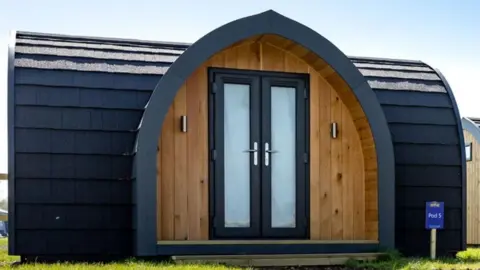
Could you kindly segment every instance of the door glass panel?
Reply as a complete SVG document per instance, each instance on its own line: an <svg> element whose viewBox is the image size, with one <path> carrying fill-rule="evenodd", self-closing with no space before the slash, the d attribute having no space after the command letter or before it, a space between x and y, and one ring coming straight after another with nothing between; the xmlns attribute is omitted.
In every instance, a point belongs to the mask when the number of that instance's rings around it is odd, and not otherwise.
<svg viewBox="0 0 480 270"><path fill-rule="evenodd" d="M291 228L296 226L295 221L296 197L295 199L296 184L296 166L295 162L296 158L296 147L295 143L296 137L296 108L295 99L296 89L291 87L271 87L271 134L272 138L271 147L272 151L278 151L271 154L271 180L272 186L271 195L272 215L271 219L273 228Z"/></svg>
<svg viewBox="0 0 480 270"><path fill-rule="evenodd" d="M224 84L224 142L225 196L225 227L250 227L250 153L244 150L250 149L250 86L239 84Z"/></svg>

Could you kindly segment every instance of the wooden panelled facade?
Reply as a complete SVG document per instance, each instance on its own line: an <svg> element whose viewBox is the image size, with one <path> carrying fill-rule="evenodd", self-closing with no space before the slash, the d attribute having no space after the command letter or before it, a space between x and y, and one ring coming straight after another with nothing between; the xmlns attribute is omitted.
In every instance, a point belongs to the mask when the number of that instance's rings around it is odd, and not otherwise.
<svg viewBox="0 0 480 270"><path fill-rule="evenodd" d="M310 77L309 105L310 132L309 171L310 210L309 223L311 240L378 240L378 228L377 163L372 134L367 120L356 98L340 77L322 60L308 52L305 48L277 36L264 35L241 42L218 53L196 70L180 89L166 117L158 143L157 164L157 241L178 240L200 241L209 239L209 198L208 93L208 67L229 68L249 70L274 71L293 73L308 73ZM179 128L181 115L188 115L188 132L182 133ZM338 124L338 138L332 139L330 133L330 125L333 121Z"/></svg>
<svg viewBox="0 0 480 270"><path fill-rule="evenodd" d="M478 158L480 155L480 146L478 141L469 131L464 129L463 131L465 140L465 145L471 144L471 160L467 162L467 225L467 244L474 245L480 245L480 172L480 159Z"/></svg>

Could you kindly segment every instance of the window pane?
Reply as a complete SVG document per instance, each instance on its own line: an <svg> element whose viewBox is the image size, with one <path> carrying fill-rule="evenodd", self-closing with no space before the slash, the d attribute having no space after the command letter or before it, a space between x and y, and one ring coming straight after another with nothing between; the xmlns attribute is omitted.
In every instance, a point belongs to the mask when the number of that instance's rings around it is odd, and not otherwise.
<svg viewBox="0 0 480 270"><path fill-rule="evenodd" d="M250 154L244 151L250 148L250 89L249 85L232 84L224 84L224 91L224 157L225 161L224 165L225 173L225 227L250 227Z"/></svg>
<svg viewBox="0 0 480 270"><path fill-rule="evenodd" d="M272 138L271 149L279 152L271 154L272 186L272 194L271 199L272 209L272 222L271 226L274 228L288 228L295 227L296 189L296 166L295 162L296 158L296 112L295 99L296 89L289 87L271 87L271 114L272 124L271 122Z"/></svg>
<svg viewBox="0 0 480 270"><path fill-rule="evenodd" d="M471 150L472 144L470 143L466 145L466 150L465 148L466 156L466 160L469 161L472 159L471 153L472 155L472 148Z"/></svg>

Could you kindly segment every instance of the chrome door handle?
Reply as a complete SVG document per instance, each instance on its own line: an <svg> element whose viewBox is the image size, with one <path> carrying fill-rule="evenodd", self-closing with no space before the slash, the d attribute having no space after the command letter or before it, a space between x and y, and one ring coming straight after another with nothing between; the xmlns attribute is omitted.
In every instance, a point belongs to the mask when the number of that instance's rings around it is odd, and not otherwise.
<svg viewBox="0 0 480 270"><path fill-rule="evenodd" d="M270 153L278 153L278 151L274 150L270 150L269 143L267 143L269 142L265 143L265 166L269 166Z"/></svg>
<svg viewBox="0 0 480 270"><path fill-rule="evenodd" d="M254 142L253 145L253 149L248 149L242 152L249 152L253 153L253 162L255 166L258 164L258 146L257 142Z"/></svg>

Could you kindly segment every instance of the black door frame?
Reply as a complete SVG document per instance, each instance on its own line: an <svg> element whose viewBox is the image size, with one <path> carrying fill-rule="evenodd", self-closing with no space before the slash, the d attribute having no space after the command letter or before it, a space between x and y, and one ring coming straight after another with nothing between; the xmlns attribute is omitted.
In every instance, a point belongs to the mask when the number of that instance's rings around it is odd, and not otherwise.
<svg viewBox="0 0 480 270"><path fill-rule="evenodd" d="M271 72L223 68L208 68L209 91L208 98L208 121L210 158L209 159L209 193L210 239L293 239L309 239L309 203L310 199L309 178L309 74L297 73ZM251 228L224 228L224 167L222 163L219 167L216 162L223 160L224 140L223 128L215 128L215 122L223 123L223 102L216 102L216 98L223 101L224 94L223 89L223 83L236 83L249 84L251 91L250 100L251 104L250 113L259 117L251 117L250 128L251 141L259 141L258 152L258 166L251 166L251 195L250 202ZM269 89L269 85L295 87L297 91L296 98L296 135L296 162L296 228L271 228L271 166L265 168L264 163L265 144L267 140L271 145L271 132L269 124L261 126L262 122L271 121L270 109L270 92L262 89ZM250 155L251 165L253 162L253 155ZM260 196L268 196L261 200ZM262 213L270 213L263 216Z"/></svg>

